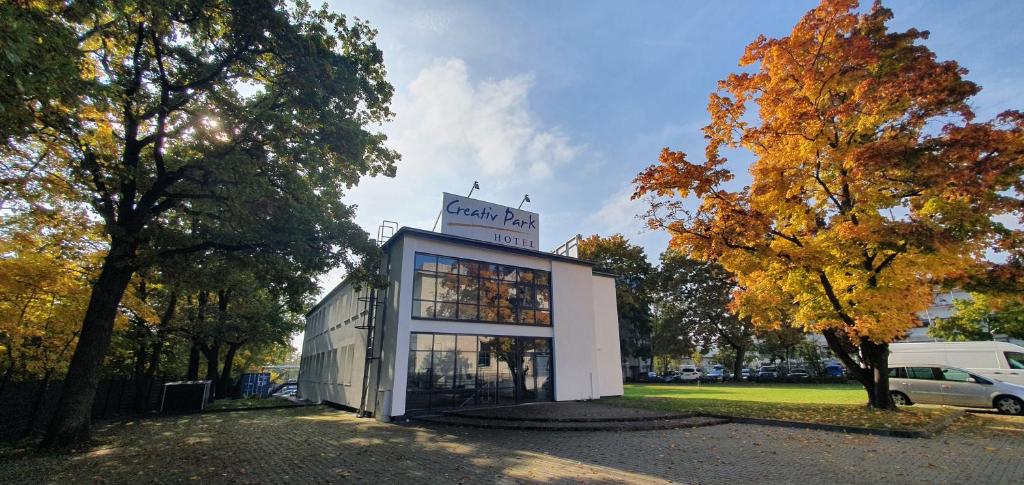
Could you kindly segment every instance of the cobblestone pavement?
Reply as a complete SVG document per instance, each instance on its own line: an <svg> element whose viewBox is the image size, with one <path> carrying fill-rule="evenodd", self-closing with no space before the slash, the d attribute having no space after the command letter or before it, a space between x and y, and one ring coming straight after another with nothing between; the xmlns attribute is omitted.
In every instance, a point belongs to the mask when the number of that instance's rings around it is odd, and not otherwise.
<svg viewBox="0 0 1024 485"><path fill-rule="evenodd" d="M109 425L95 433L102 444L75 455L19 455L8 452L0 461L0 483L165 483L199 481L205 483L557 483L580 482L619 483L877 483L1024 483L1024 422L1019 418L968 417L974 420L993 420L960 426L933 439L903 439L734 424L691 429L629 432L509 431L385 424L320 407L154 419Z"/></svg>

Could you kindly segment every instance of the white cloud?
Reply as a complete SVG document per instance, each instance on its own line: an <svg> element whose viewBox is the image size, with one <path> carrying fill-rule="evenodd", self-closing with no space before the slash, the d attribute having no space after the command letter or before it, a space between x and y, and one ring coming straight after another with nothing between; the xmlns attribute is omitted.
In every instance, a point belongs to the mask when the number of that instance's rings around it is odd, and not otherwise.
<svg viewBox="0 0 1024 485"><path fill-rule="evenodd" d="M525 169L531 177L540 179L551 176L554 168L569 162L576 156L579 148L573 145L570 139L556 128L543 128L529 108L528 96L534 82L533 74L521 74L502 79L473 83L465 62L460 59L438 59L422 70L410 84L407 93L400 93L396 100L397 117L393 131L396 148L403 154L403 162L398 169L418 174L428 170L435 173L439 170L465 170L467 165L478 167L482 176L505 176Z"/></svg>

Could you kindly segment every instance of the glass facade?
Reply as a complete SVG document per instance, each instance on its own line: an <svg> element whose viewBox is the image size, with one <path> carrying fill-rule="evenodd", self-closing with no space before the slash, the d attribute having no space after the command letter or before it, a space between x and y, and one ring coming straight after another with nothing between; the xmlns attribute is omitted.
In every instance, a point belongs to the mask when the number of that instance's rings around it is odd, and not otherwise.
<svg viewBox="0 0 1024 485"><path fill-rule="evenodd" d="M545 271L416 252L412 316L421 319L452 320L547 326L551 325L551 295L550 272Z"/></svg>
<svg viewBox="0 0 1024 485"><path fill-rule="evenodd" d="M553 367L550 338L492 336L421 333L411 333L410 340L407 381L406 411L545 401L553 400Z"/></svg>

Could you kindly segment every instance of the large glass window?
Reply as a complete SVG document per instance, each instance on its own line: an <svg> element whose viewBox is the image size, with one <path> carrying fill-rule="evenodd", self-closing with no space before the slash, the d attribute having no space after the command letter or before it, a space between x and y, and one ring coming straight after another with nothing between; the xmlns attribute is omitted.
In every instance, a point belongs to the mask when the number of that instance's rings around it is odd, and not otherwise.
<svg viewBox="0 0 1024 485"><path fill-rule="evenodd" d="M553 397L553 370L550 338L490 336L414 333L410 338L406 409L412 411L417 410L542 401L550 401Z"/></svg>
<svg viewBox="0 0 1024 485"><path fill-rule="evenodd" d="M551 326L551 299L550 272L546 271L422 253L416 253L412 312L413 318L454 320Z"/></svg>

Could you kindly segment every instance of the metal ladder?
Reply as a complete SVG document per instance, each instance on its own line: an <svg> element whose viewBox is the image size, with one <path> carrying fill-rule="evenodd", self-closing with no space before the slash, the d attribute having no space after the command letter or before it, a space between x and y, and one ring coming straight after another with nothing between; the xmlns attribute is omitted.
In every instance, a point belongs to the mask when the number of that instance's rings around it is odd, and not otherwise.
<svg viewBox="0 0 1024 485"><path fill-rule="evenodd" d="M370 371L373 366L373 362L381 359L375 344L376 338L376 326L377 308L382 305L377 296L377 289L368 286L368 295L357 299L364 304L365 319L362 325L358 325L354 328L367 330L364 370L362 379L360 403L357 416L362 417L367 417L371 414L367 409L367 403ZM398 222L384 220L378 228L376 243L379 248L398 231ZM380 364L378 361L377 384L379 388L380 371L379 373ZM383 338L380 345L383 346Z"/></svg>

